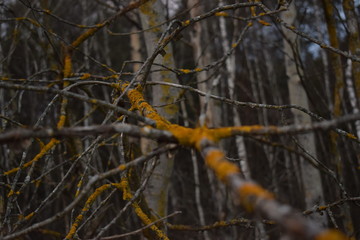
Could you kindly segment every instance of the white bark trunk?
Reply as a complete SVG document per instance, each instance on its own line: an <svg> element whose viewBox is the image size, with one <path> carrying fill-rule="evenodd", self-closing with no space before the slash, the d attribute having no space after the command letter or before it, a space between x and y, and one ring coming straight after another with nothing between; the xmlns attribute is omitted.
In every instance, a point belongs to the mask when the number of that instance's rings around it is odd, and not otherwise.
<svg viewBox="0 0 360 240"><path fill-rule="evenodd" d="M191 33L191 42L193 50L195 62L199 67L203 67L209 65L211 62L211 56L210 51L206 51L201 47L204 46L204 39L209 39L207 32L206 26L203 22L199 22L194 24L193 30ZM217 127L221 126L221 117L220 111L217 106L212 100L205 98L200 98L200 103L201 109L206 111L204 115L205 115L204 123L209 127ZM212 90L212 89L215 84L211 82L208 78L208 71L202 71L197 74L198 89L204 92L208 92ZM201 14L203 5L197 5L197 1L193 0L188 0L188 7L192 7L190 11L190 14L192 18Z"/></svg>
<svg viewBox="0 0 360 240"><path fill-rule="evenodd" d="M292 47L296 46L296 35L288 30L283 29L286 37L283 42L284 46L285 59L286 73L288 77L288 85L291 104L295 104L303 107L309 109L308 99L305 91L302 85L300 77L297 69L296 56L293 51ZM322 185L319 170L315 168L308 162L302 158L301 163L302 179L304 190L306 207L311 208L317 205L325 203L322 190ZM298 139L303 148L307 150L312 155L316 156L315 140L313 132L305 134L299 135ZM288 11L282 13L282 17L285 22L292 25L295 21L296 13L294 2L292 2L289 7ZM308 115L298 111L293 111L295 122L295 124L306 124L311 123L311 119ZM326 216L317 214L312 216L315 221L325 226L326 226L327 222Z"/></svg>
<svg viewBox="0 0 360 240"><path fill-rule="evenodd" d="M247 155L245 146L244 137L242 136L237 136L236 141L237 153L240 160L241 169L246 179L250 179L250 173L248 163ZM234 88L235 90L235 55L233 54L226 59L225 65L226 63L227 83L228 85L230 98L235 99ZM230 45L228 41L229 37L226 29L225 20L222 16L219 19L222 42L223 53L227 53L230 49ZM241 122L239 114L236 108L232 108L233 118L235 126L241 126ZM220 6L224 5L222 0L221 2L220 0L219 5Z"/></svg>
<svg viewBox="0 0 360 240"><path fill-rule="evenodd" d="M147 187L145 191L145 197L149 206L157 215L162 217L167 215L168 191L170 179L173 167L173 157L163 153L159 158L159 161L150 179ZM162 116L171 121L174 122L178 113L178 106L174 103L178 95L178 90L167 86L158 86L156 85L152 87L153 106L162 106L161 108L157 108L157 110ZM156 26L165 21L165 9L161 0L153 0L148 2L140 7L141 15L141 20L143 29L147 29ZM165 30L166 26L163 25L144 32L147 51L149 56L153 53L160 36ZM166 54L164 56L158 55L154 62L162 64L171 68L174 68L174 64L172 48L169 44L165 49ZM151 79L157 81L161 81L177 83L177 79L175 75L168 71L159 71L151 74ZM156 146L155 142L152 147Z"/></svg>
<svg viewBox="0 0 360 240"><path fill-rule="evenodd" d="M359 113L359 108L357 107L357 103L356 94L354 86L352 79L352 64L350 59L348 59L347 62L347 67L345 72L346 86L347 91L349 96L351 107L352 105L352 111L354 114ZM358 120L359 121L355 121L355 125L357 136L359 139L360 137L360 121Z"/></svg>

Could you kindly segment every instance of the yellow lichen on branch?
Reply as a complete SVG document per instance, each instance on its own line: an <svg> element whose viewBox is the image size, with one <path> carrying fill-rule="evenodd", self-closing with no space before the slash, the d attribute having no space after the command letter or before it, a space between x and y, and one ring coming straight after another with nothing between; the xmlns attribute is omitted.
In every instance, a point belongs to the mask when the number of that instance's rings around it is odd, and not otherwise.
<svg viewBox="0 0 360 240"><path fill-rule="evenodd" d="M279 129L274 126L266 126L257 125L219 128L215 129L208 129L207 127L191 128L185 127L171 123L164 118L144 99L143 95L139 89L128 88L128 84L113 84L113 86L122 91L127 90L127 95L131 103L133 109L138 110L142 115L155 121L157 129L169 131L177 140L181 145L195 148L201 152L204 156L206 164L212 169L220 180L234 187L233 190L238 194L241 205L249 212L257 211L267 214L269 211L259 208L262 203L274 201L274 195L270 192L258 185L250 181L244 181L239 175L240 169L237 165L227 161L224 154L216 145L220 139L230 137L239 134L255 134L278 133ZM327 239L345 239L343 235L339 232L330 230L322 232L314 239L320 240ZM143 222L145 224L151 224L152 220L146 215L137 203L132 204L135 212ZM128 185L127 178L120 183L123 190L125 200L131 200L133 196ZM150 227L156 234L160 238L167 239L166 235L154 225ZM124 169L124 165L118 168ZM236 178L238 181L231 181Z"/></svg>
<svg viewBox="0 0 360 240"><path fill-rule="evenodd" d="M71 43L71 47L75 48L77 47L87 39L92 36L99 30L104 26L105 26L105 23L101 23L103 24L97 24L97 26L93 28L89 29L79 36L76 40Z"/></svg>
<svg viewBox="0 0 360 240"><path fill-rule="evenodd" d="M153 222L141 208L137 202L132 202L132 204L131 204L134 209L134 211L136 214L145 225L149 225L153 223ZM131 192L129 184L127 177L122 177L121 181L119 185L123 192L123 199L126 200L130 200L134 197L132 193ZM168 238L163 231L162 231L155 225L151 225L150 228L156 235L158 239L161 239L168 240Z"/></svg>
<svg viewBox="0 0 360 240"><path fill-rule="evenodd" d="M229 16L229 14L225 12L217 12L216 11L215 16Z"/></svg>
<svg viewBox="0 0 360 240"><path fill-rule="evenodd" d="M40 159L49 151L56 145L60 142L60 141L54 138L52 138L46 145L42 147L39 153L31 160L20 167L17 167L10 170L6 172L4 172L4 175L9 175L16 172L20 170L20 168L23 169L28 167L39 160ZM64 60L64 67L63 72L64 78L68 77L71 75L72 71L72 63L71 56L69 52L70 51L64 51L66 52ZM62 128L65 124L66 118L66 114L65 109L68 102L68 99L64 97L62 100L61 106L60 115L59 119L57 123L57 127L58 129ZM64 81L63 86L65 87L69 85L69 81Z"/></svg>
<svg viewBox="0 0 360 240"><path fill-rule="evenodd" d="M265 127L261 125L253 125L249 126L243 126L227 127L214 129L210 129L211 134L214 138L219 140L221 139L230 137L235 135L236 134L244 134L255 133L259 131L264 129ZM276 128L271 126L267 128L269 128L273 130L276 130Z"/></svg>
<svg viewBox="0 0 360 240"><path fill-rule="evenodd" d="M182 22L182 26L188 26L190 24L190 20L186 20Z"/></svg>
<svg viewBox="0 0 360 240"><path fill-rule="evenodd" d="M14 19L18 21L22 21L24 20L29 22L35 26L38 27L42 26L38 23L38 22L33 19L25 17L19 17Z"/></svg>
<svg viewBox="0 0 360 240"><path fill-rule="evenodd" d="M155 0L150 0L145 3L139 8L142 14L146 15L148 18L148 23L151 28L150 31L157 33L161 31L161 28L159 27L155 27L157 26L159 22L158 17L156 13L153 9L153 7L152 5L157 1Z"/></svg>
<svg viewBox="0 0 360 240"><path fill-rule="evenodd" d="M57 128L59 129L63 127L65 123L66 119L66 116L65 115L61 115L59 118L59 120L57 124ZM68 100L66 99L67 100L63 100L63 102Z"/></svg>
<svg viewBox="0 0 360 240"><path fill-rule="evenodd" d="M91 206L97 197L104 191L108 189L113 185L111 184L106 184L96 189L94 193L88 198L81 212L76 218L70 229L70 230L65 238L66 239L72 239L80 223L84 217L85 213L89 211Z"/></svg>
<svg viewBox="0 0 360 240"><path fill-rule="evenodd" d="M45 145L41 150L33 159L26 163L22 166L20 167L23 169L28 167L32 164L36 162L42 157L54 146L58 143L59 143L59 141L55 139L51 139L48 144ZM21 168L19 167L15 168L14 168L6 172L4 172L4 175L9 175L16 172Z"/></svg>
<svg viewBox="0 0 360 240"><path fill-rule="evenodd" d="M120 164L118 167L118 169L121 171L123 171L128 167L124 164Z"/></svg>
<svg viewBox="0 0 360 240"><path fill-rule="evenodd" d="M237 225L242 225L246 224L250 227L251 220L246 219L242 218L237 218L239 219L233 219L226 221L218 221L210 225L198 226L186 225L182 225L176 224L176 225L168 223L167 224L168 228L172 230L181 230L198 231L202 231L209 230L226 227ZM274 222L270 221L266 221L266 224L274 224Z"/></svg>
<svg viewBox="0 0 360 240"><path fill-rule="evenodd" d="M120 183L120 187L123 192L123 200L130 200L132 197L133 196L130 190L130 189L127 177L122 177Z"/></svg>
<svg viewBox="0 0 360 240"><path fill-rule="evenodd" d="M161 117L153 107L145 101L141 92L136 89L130 89L127 93L129 99L130 99L132 106L141 112L143 116L147 117L155 121L158 129L170 131L178 141L181 144L185 146L194 147L201 151L202 146L201 145L203 140L215 143L221 138L231 136L232 128L214 129L209 129L205 127L197 128L193 129L184 127L174 124L172 124L165 119ZM234 164L226 161L224 154L219 150L212 150L206 153L205 160L208 166L213 169L220 180L225 181L227 177L233 174L239 173L240 169ZM126 89L127 85L123 85L122 88L123 92ZM253 128L244 128L244 131L249 131ZM256 130L259 127L255 127Z"/></svg>
<svg viewBox="0 0 360 240"><path fill-rule="evenodd" d="M203 69L201 68L197 68L193 69L179 69L180 72L186 74L197 72L203 71Z"/></svg>
<svg viewBox="0 0 360 240"><path fill-rule="evenodd" d="M60 239L62 235L61 233L51 230L47 229L39 229L38 231L43 234L52 236L53 238Z"/></svg>
<svg viewBox="0 0 360 240"><path fill-rule="evenodd" d="M226 160L223 152L217 149L213 149L215 150L210 150L205 157L206 164L212 169L213 169L218 178L222 181L226 182L228 176L239 173L240 169L234 164Z"/></svg>
<svg viewBox="0 0 360 240"><path fill-rule="evenodd" d="M32 218L35 214L35 212L33 212L24 217L25 220L28 220Z"/></svg>
<svg viewBox="0 0 360 240"><path fill-rule="evenodd" d="M263 20L260 20L259 18L258 22L263 25L266 26L271 26L271 24L270 23Z"/></svg>
<svg viewBox="0 0 360 240"><path fill-rule="evenodd" d="M66 53L64 60L64 68L63 72L64 78L67 78L71 76L72 70L72 62L71 55L68 53Z"/></svg>
<svg viewBox="0 0 360 240"><path fill-rule="evenodd" d="M231 127L220 128L214 129L209 129L205 127L197 128L189 128L181 126L176 124L172 124L164 118L158 114L158 113L144 98L142 93L137 89L128 89L127 94L133 108L138 110L143 116L151 119L155 121L157 129L170 131L178 141L182 145L190 147L196 147L199 151L201 146L199 146L201 139L206 139L210 140L215 143L219 141L220 139L230 137L237 133L241 133L245 134L255 132L264 129L264 126L258 125L247 126ZM112 86L124 92L128 85L126 84L121 85L117 84L113 84ZM276 131L276 127L274 127L273 131Z"/></svg>
<svg viewBox="0 0 360 240"><path fill-rule="evenodd" d="M251 8L250 6L251 15L254 17L256 17L256 8L257 7L253 6ZM259 0L249 0L249 2L259 2Z"/></svg>
<svg viewBox="0 0 360 240"><path fill-rule="evenodd" d="M342 240L351 239L346 237L342 234L342 233L336 230L326 230L315 237L315 240Z"/></svg>
<svg viewBox="0 0 360 240"><path fill-rule="evenodd" d="M105 26L109 24L115 19L120 16L123 15L128 12L139 7L149 1L150 0L140 0L138 1L132 2L121 10L117 12L114 16L106 20L101 23L96 24L95 27L89 29L83 33L75 40L71 43L71 48L76 48L86 40L92 36L98 31ZM79 25L77 25L81 27L83 26Z"/></svg>
<svg viewBox="0 0 360 240"><path fill-rule="evenodd" d="M156 123L157 128L163 130L168 130L171 123L159 115L155 109L144 99L143 95L139 90L135 89L129 89L127 93L127 95L131 103L132 107L138 110L143 116L151 119L155 121ZM124 84L120 87L122 91L126 91L125 90L127 86L128 85Z"/></svg>
<svg viewBox="0 0 360 240"><path fill-rule="evenodd" d="M91 74L87 73L85 73L79 78L82 80L83 80L87 79L91 77Z"/></svg>
<svg viewBox="0 0 360 240"><path fill-rule="evenodd" d="M191 70L189 69L179 69L179 71L186 74L191 73Z"/></svg>
<svg viewBox="0 0 360 240"><path fill-rule="evenodd" d="M179 143L184 146L188 146L190 147L195 145L195 143L194 139L196 136L197 133L199 133L194 130L196 129L187 128L179 125L173 124L171 126L168 130L172 133Z"/></svg>
<svg viewBox="0 0 360 240"><path fill-rule="evenodd" d="M77 189L75 194L75 198L79 195L81 186L82 186L83 182L82 177L81 179L78 183L77 185Z"/></svg>
<svg viewBox="0 0 360 240"><path fill-rule="evenodd" d="M250 212L254 210L256 202L258 202L255 200L262 200L260 199L269 200L275 199L274 198L273 194L264 189L258 185L254 183L246 183L239 187L238 192L240 199L241 204Z"/></svg>
<svg viewBox="0 0 360 240"><path fill-rule="evenodd" d="M8 197L12 196L13 195L19 195L20 193L21 192L17 191L10 190L7 196Z"/></svg>
<svg viewBox="0 0 360 240"><path fill-rule="evenodd" d="M354 135L350 133L347 133L346 135L348 138L357 140L358 138Z"/></svg>

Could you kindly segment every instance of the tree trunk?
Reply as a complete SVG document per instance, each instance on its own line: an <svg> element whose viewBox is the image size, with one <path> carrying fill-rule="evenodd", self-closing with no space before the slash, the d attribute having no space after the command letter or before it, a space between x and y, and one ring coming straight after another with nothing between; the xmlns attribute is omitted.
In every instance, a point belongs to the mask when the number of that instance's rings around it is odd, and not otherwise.
<svg viewBox="0 0 360 240"><path fill-rule="evenodd" d="M296 41L297 36L293 33L285 29L283 29L286 38L283 42L284 46L286 72L288 79L288 85L291 104L299 105L309 110L309 105L307 95L301 81L300 74L298 71L299 67L296 60L297 56L295 50L297 46ZM317 205L325 203L322 190L322 186L320 174L318 170L303 158L301 158L301 167L302 179L305 196L305 203L307 208L312 208ZM311 155L316 156L315 140L313 133L306 133L308 134L299 135L298 140L299 144L311 154ZM287 12L282 13L282 17L285 22L292 25L295 21L296 15L296 9L293 1ZM298 111L293 111L295 124L307 124L311 123L311 119L308 115ZM323 225L327 224L326 216L317 214L312 216L315 221Z"/></svg>
<svg viewBox="0 0 360 240"><path fill-rule="evenodd" d="M235 52L226 59L225 66L226 64L227 84L230 98L236 100L236 95L234 94L235 84ZM248 162L245 145L244 138L243 136L238 136L234 139L236 139L236 147L238 156L240 160L241 168L245 178L249 179L250 178ZM220 16L219 21L221 35L223 52L226 53L230 50L230 45L228 40L229 38L226 27L224 18ZM235 126L240 126L241 122L239 113L236 108L231 108L233 120ZM219 6L224 5L223 1L219 1Z"/></svg>
<svg viewBox="0 0 360 240"><path fill-rule="evenodd" d="M191 44L193 49L194 59L198 67L203 67L209 65L211 62L211 56L210 51L204 51L202 46L206 46L207 42L210 38L206 24L198 22L194 24L193 30L191 33ZM213 101L209 99L208 102L205 114L205 124L209 127L217 127L221 126L220 110L217 106ZM209 75L207 71L202 71L197 74L198 89L204 92L209 92L212 88L212 84L208 77ZM197 0L188 0L187 4L190 9L190 16L193 18L199 15L203 12L203 5L198 4ZM200 98L200 106L203 111L206 104L206 98Z"/></svg>
<svg viewBox="0 0 360 240"><path fill-rule="evenodd" d="M157 215L162 217L167 215L168 189L173 166L173 157L163 153L159 158L159 161L150 179L147 187L144 193L149 206ZM165 24L155 28L153 27L161 23L165 22L165 9L161 0L153 0L148 2L140 7L142 27L144 29L153 28L144 32L147 52L149 56L153 53L161 34L165 31L166 27ZM152 87L152 102L153 106L162 106L156 110L164 117L170 121L174 122L176 120L178 112L178 106L174 103L178 96L178 92L176 89L165 86L160 86L156 85ZM173 52L171 46L169 45L164 49L166 53L164 56L158 55L154 62L164 65L171 68L174 68ZM157 81L162 81L166 82L177 83L177 79L175 75L168 71L159 71L151 74L151 79ZM157 144L153 143L152 146L153 149Z"/></svg>
<svg viewBox="0 0 360 240"><path fill-rule="evenodd" d="M344 12L346 16L346 21L348 29L349 36L348 37L349 45L349 49L350 53L356 55L360 55L360 45L359 28L358 24L353 0L343 0L343 6ZM348 69L349 71L346 76L346 83L349 94L350 101L353 108L353 113L358 113L359 111L360 103L358 99L360 98L360 63L352 61L349 58L348 63ZM360 121L356 121L355 124L358 138L360 136ZM354 88L353 79L355 83L355 91Z"/></svg>
<svg viewBox="0 0 360 240"><path fill-rule="evenodd" d="M341 98L344 85L344 76L343 76L341 59L340 55L330 52L330 62L332 66L334 73L335 81L334 96L334 105L333 112L334 116L341 116ZM330 42L331 46L335 48L339 48L339 43L337 37L336 24L334 16L333 4L329 1L323 0L325 16L329 37Z"/></svg>
<svg viewBox="0 0 360 240"><path fill-rule="evenodd" d="M348 29L349 35L349 47L350 53L359 56L360 54L360 45L359 28L356 14L353 0L343 0L343 6L344 12L346 16L346 21ZM360 97L360 63L358 62L352 61L352 74L355 81L356 94L359 99ZM358 104L360 104L359 101Z"/></svg>
<svg viewBox="0 0 360 240"><path fill-rule="evenodd" d="M333 115L336 117L340 116L342 112L341 107L341 100L344 83L344 78L342 68L341 58L339 55L329 52L330 59L330 63L334 72L335 82L334 97L334 102ZM334 9L333 5L330 1L322 0L323 4L328 33L331 46L338 49L341 48L337 37L336 23L334 15ZM344 182L344 175L343 177L344 166L342 157L340 155L338 148L338 142L337 135L331 132L330 136L331 152L332 157L333 155L332 163L336 168L337 173L341 182ZM342 205L340 208L344 215L343 220L343 225L347 233L353 233L354 229L348 205ZM338 191L336 192L337 198L341 198L342 194Z"/></svg>

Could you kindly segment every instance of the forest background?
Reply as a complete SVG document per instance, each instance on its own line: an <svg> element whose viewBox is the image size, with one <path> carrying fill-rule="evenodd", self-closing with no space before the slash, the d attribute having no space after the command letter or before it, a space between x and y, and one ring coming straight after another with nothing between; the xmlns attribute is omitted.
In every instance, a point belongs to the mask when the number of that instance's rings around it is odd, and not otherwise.
<svg viewBox="0 0 360 240"><path fill-rule="evenodd" d="M280 239L360 239L360 112L360 2L352 0L316 1L263 1L141 0L137 1L117 0L74 1L66 0L2 0L0 6L0 239L258 239Z"/></svg>

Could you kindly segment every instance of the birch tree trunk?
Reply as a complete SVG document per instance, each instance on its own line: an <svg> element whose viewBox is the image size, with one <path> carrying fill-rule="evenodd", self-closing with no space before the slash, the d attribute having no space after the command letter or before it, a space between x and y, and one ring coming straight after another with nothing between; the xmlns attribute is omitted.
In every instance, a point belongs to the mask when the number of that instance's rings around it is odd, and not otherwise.
<svg viewBox="0 0 360 240"><path fill-rule="evenodd" d="M358 24L353 0L343 0L343 6L344 12L346 16L346 22L348 29L348 33L349 49L350 53L356 55L360 55L360 45L359 28ZM352 61L348 59L347 73L346 76L346 84L349 94L350 101L353 109L353 113L358 113L359 111L360 103L358 99L360 98L360 63ZM355 124L356 128L357 136L360 137L360 121L356 121ZM355 84L355 89L354 87L353 80Z"/></svg>
<svg viewBox="0 0 360 240"><path fill-rule="evenodd" d="M346 23L348 28L349 36L349 49L352 54L360 56L360 43L359 28L353 0L343 0L343 6L344 12L346 16ZM352 61L352 74L355 81L356 94L359 99L360 97L360 63ZM360 104L359 101L358 104Z"/></svg>
<svg viewBox="0 0 360 240"><path fill-rule="evenodd" d="M210 51L206 50L201 46L206 46L207 42L204 42L210 39L210 37L208 33L206 23L198 22L194 24L193 30L191 33L191 45L192 45L195 62L199 67L203 67L209 65L211 62L211 56ZM217 127L221 126L221 117L220 111L216 105L212 100L209 100L206 111L205 115L205 124L209 127ZM197 74L198 89L204 92L211 91L212 85L208 78L209 75L207 71L202 71ZM188 0L187 3L189 9L190 7L190 16L193 18L199 15L203 12L203 5L199 4L197 0ZM206 98L200 98L200 105L202 109L205 107Z"/></svg>
<svg viewBox="0 0 360 240"><path fill-rule="evenodd" d="M286 39L283 40L285 57L285 62L286 72L288 79L288 85L291 104L299 105L309 110L309 105L307 95L301 81L296 60L297 57L294 50L297 46L296 41L297 36L293 33L285 29L283 29ZM323 204L324 202L321 179L319 171L303 158L300 158L301 164L302 179L305 196L305 203L307 208L311 208L319 204ZM315 139L313 133L306 133L308 134L299 135L298 140L302 147L314 156L316 156ZM296 9L293 1L289 7L288 11L282 13L282 17L285 22L292 25L295 21L296 17ZM293 111L295 124L307 124L312 122L309 116L299 111ZM317 214L312 216L315 221L323 225L327 224L326 216Z"/></svg>
<svg viewBox="0 0 360 240"><path fill-rule="evenodd" d="M173 156L169 157L166 153L159 156L159 161L150 179L147 187L144 193L148 204L151 209L157 213L155 215L163 217L167 214L168 192L169 184L173 166ZM165 31L166 27L165 25L153 28L161 23L165 22L165 8L161 0L153 0L148 2L140 7L142 27L149 30L145 31L144 34L148 56L152 54L161 35ZM152 87L152 102L153 106L162 106L156 110L168 120L172 122L176 121L178 110L178 106L174 104L178 96L178 92L176 89L165 86L156 85ZM154 62L164 65L171 68L174 68L173 52L171 46L169 45L164 49L166 53L164 56L159 55ZM158 71L151 74L151 79L155 81L162 81L166 82L177 83L177 79L175 75L168 71ZM157 144L153 143L151 148L154 148Z"/></svg>
<svg viewBox="0 0 360 240"><path fill-rule="evenodd" d="M210 38L208 27L205 22L198 22L194 24L193 29L190 35L190 39L193 51L193 54L196 65L200 68L211 64L211 52L207 49L204 50L204 46L207 46ZM203 121L199 120L200 124L204 124L210 127L217 127L221 126L221 117L222 112L217 103L210 99L200 98L200 105L202 117L204 117ZM226 194L226 188L219 184L214 174L211 170L207 169L207 174L209 181L211 190L215 205L215 211L220 219L222 219L225 206L224 205ZM197 82L197 88L202 91L207 93L211 91L214 84L208 78L210 74L206 71L202 71L196 74ZM205 4L198 4L198 0L187 0L187 6L190 10L190 16L193 18L200 15L204 12ZM219 82L213 78L213 82ZM208 236L204 235L204 239Z"/></svg>
<svg viewBox="0 0 360 240"><path fill-rule="evenodd" d="M230 98L235 99L234 88L235 90L235 54L231 54L226 60L225 64L226 66L227 82ZM240 164L244 175L248 180L250 177L248 162L245 145L244 138L243 136L236 136L236 147L238 156L240 160ZM223 52L226 53L230 50L229 38L226 27L225 20L223 17L219 17L219 22L221 34ZM236 108L231 108L234 120L234 125L239 126L241 125L240 115ZM219 5L220 6L224 5L223 1L220 0Z"/></svg>

